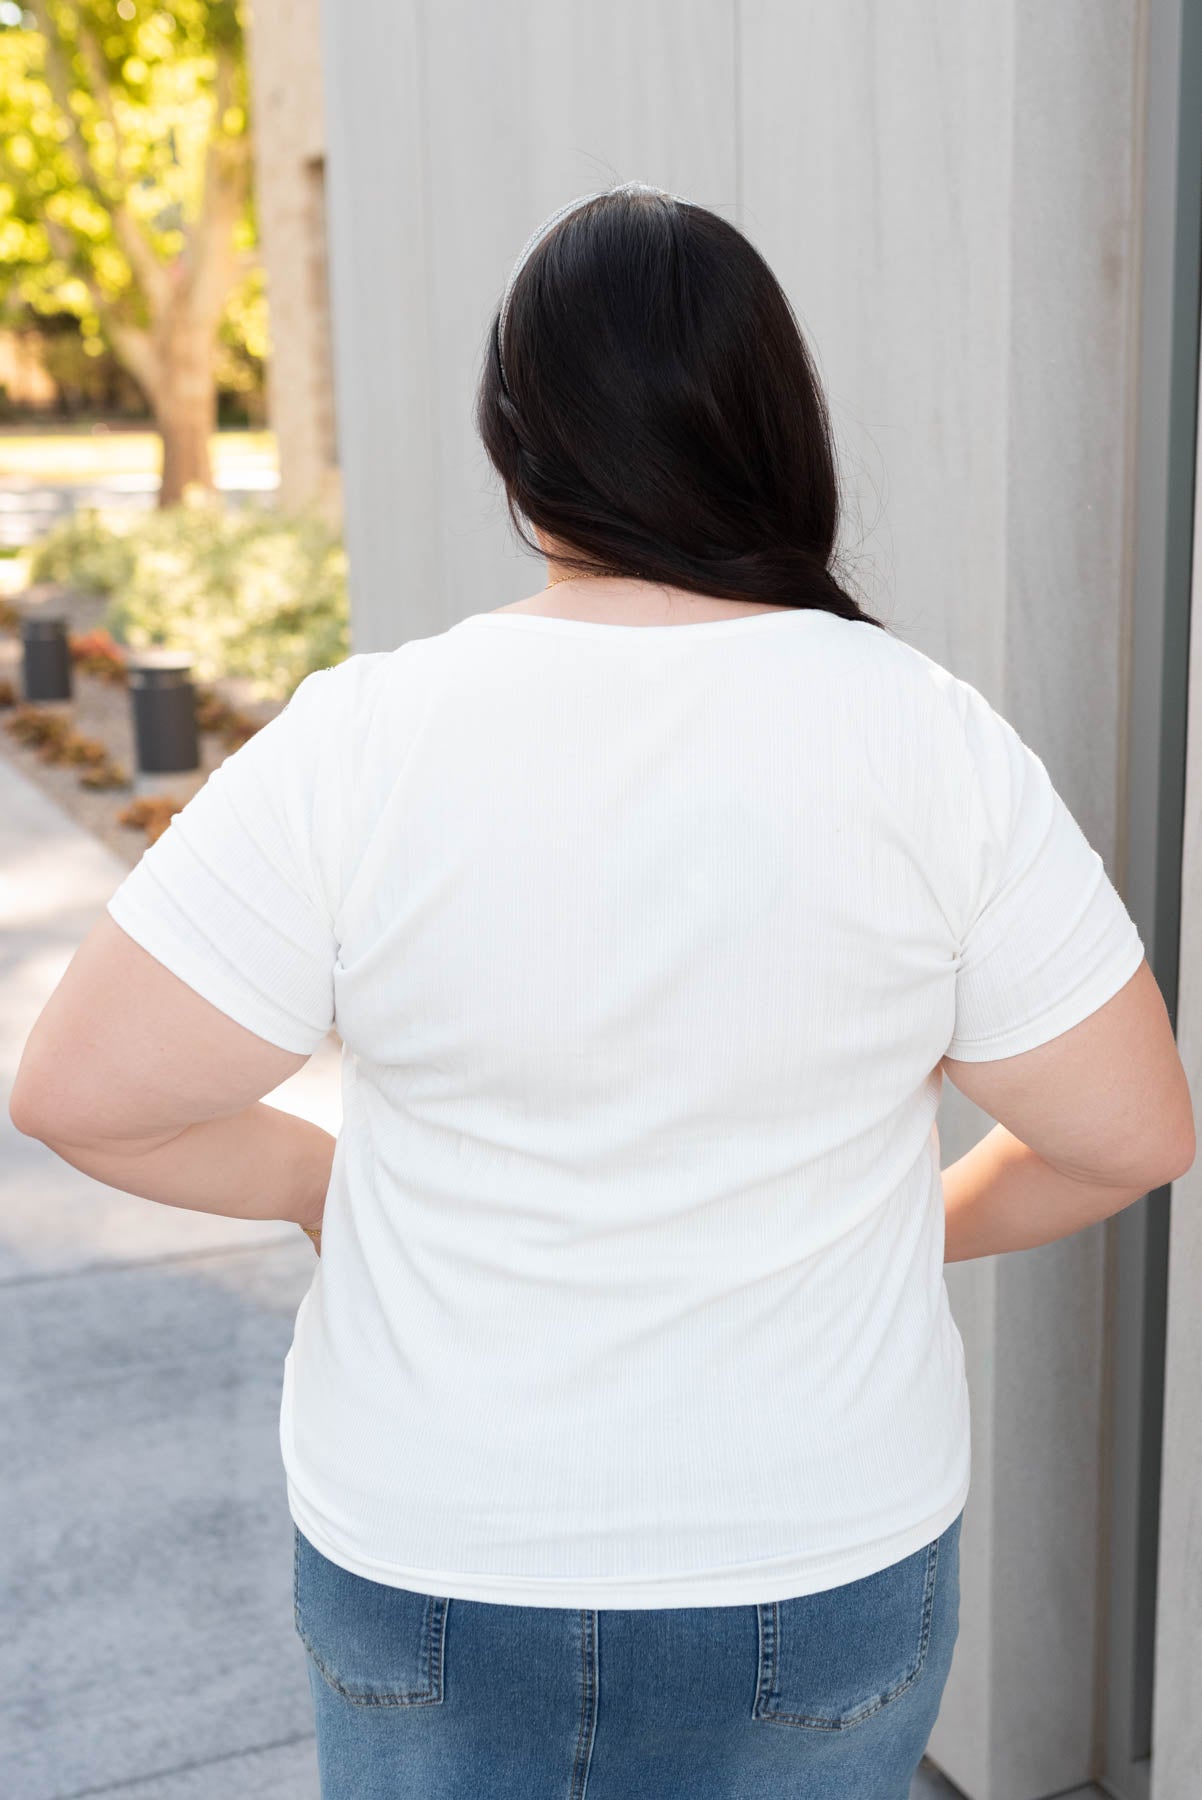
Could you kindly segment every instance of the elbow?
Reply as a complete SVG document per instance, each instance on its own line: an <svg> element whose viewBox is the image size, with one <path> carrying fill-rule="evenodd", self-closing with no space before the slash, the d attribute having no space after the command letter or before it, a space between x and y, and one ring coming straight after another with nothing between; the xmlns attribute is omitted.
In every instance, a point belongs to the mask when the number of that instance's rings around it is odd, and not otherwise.
<svg viewBox="0 0 1202 1800"><path fill-rule="evenodd" d="M14 1090L9 1103L9 1117L12 1124L19 1133L30 1138L44 1141L44 1131L36 1115L21 1096Z"/></svg>
<svg viewBox="0 0 1202 1800"><path fill-rule="evenodd" d="M1179 1065L1177 1088L1170 1105L1164 1105L1157 1120L1154 1139L1150 1134L1146 1147L1150 1153L1145 1192L1153 1192L1183 1178L1193 1168L1197 1154L1196 1131L1192 1100L1184 1072ZM1150 1117L1147 1122L1150 1129L1153 1122Z"/></svg>
<svg viewBox="0 0 1202 1800"><path fill-rule="evenodd" d="M10 1121L17 1131L23 1135L49 1144L53 1135L53 1128L44 1097L37 1092L36 1085L19 1072L10 1093L8 1106Z"/></svg>
<svg viewBox="0 0 1202 1800"><path fill-rule="evenodd" d="M1182 1179L1192 1168L1196 1159L1196 1141L1192 1117L1170 1130L1162 1130L1142 1145L1125 1144L1123 1154L1110 1157L1105 1167L1056 1164L1062 1173L1102 1189L1111 1187L1127 1195L1124 1205L1156 1192Z"/></svg>
<svg viewBox="0 0 1202 1800"><path fill-rule="evenodd" d="M96 1080L85 1059L77 1055L71 1047L46 1039L38 1023L25 1044L8 1097L9 1119L18 1132L57 1150L60 1145L85 1143L90 1123L88 1097Z"/></svg>
<svg viewBox="0 0 1202 1800"><path fill-rule="evenodd" d="M1177 1129L1164 1137L1158 1146L1158 1154L1148 1168L1143 1191L1148 1194L1182 1179L1194 1166L1197 1150L1194 1122L1191 1112Z"/></svg>
<svg viewBox="0 0 1202 1800"><path fill-rule="evenodd" d="M17 1071L9 1096L8 1109L11 1122L18 1132L52 1147L65 1138L66 1113L70 1106L71 1084L61 1057L57 1065L27 1046Z"/></svg>
<svg viewBox="0 0 1202 1800"><path fill-rule="evenodd" d="M1177 1149L1177 1153L1171 1162L1169 1171L1163 1179L1164 1184L1182 1179L1192 1168L1196 1159L1197 1147L1192 1120L1188 1133L1184 1135Z"/></svg>
<svg viewBox="0 0 1202 1800"><path fill-rule="evenodd" d="M1175 1152L1169 1174L1165 1178L1166 1182L1180 1180L1193 1168L1197 1153L1196 1128L1192 1099L1188 1081L1182 1068L1181 1073L1182 1105L1179 1129L1174 1135L1174 1146Z"/></svg>

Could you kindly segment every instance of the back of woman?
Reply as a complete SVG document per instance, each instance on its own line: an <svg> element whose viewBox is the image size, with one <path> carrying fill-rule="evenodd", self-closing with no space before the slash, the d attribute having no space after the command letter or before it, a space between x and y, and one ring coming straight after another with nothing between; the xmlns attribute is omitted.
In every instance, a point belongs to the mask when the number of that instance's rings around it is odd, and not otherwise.
<svg viewBox="0 0 1202 1800"><path fill-rule="evenodd" d="M303 1060L335 1025L343 1043L344 1119L315 1218L278 1206L310 1227L321 1251L285 1366L280 1436L296 1538L296 1623L308 1650L324 1796L547 1800L789 1796L903 1800L934 1721L957 1634L959 1526L969 1487L970 1432L962 1346L947 1303L943 1261L1039 1243L1111 1212L1192 1155L1192 1118L1136 926L1038 759L979 693L864 613L836 577L837 488L824 407L796 322L768 269L732 227L677 197L630 184L561 208L525 247L490 336L478 420L518 526L556 572L545 592L307 678L282 714L223 765L115 893L108 910L129 948L217 1009L220 1025ZM1135 1062L1160 1090L1111 1173L1062 1070L1112 1058L1115 1008L1145 1029ZM943 1178L935 1119L945 1072L965 1068L1032 1144L1003 1126ZM206 1115L250 1103L250 1075Z"/></svg>
<svg viewBox="0 0 1202 1800"><path fill-rule="evenodd" d="M1009 997L985 992L956 1021L957 937L973 901L965 882L972 818L963 730L946 676L878 631L819 612L782 611L687 627L627 627L499 612L312 679L293 703L289 753L278 744L261 780L263 814L288 784L316 805L309 845L338 943L332 990L344 1057L345 1121L326 1209L321 1270L298 1320L283 1433L295 1515L311 1542L363 1576L421 1586L433 1569L456 1597L601 1606L753 1602L775 1587L797 1593L870 1572L938 1536L963 1506L969 1468L962 1357L943 1288L936 1065L952 1036L988 1037ZM262 954L213 872L204 910L245 980ZM314 1011L296 1025L317 1040L327 1027L324 926L313 934ZM207 840L178 831L179 878L199 905ZM132 889L115 916L138 932ZM257 890L275 920L290 897ZM1139 961L1133 933L1107 953Z"/></svg>

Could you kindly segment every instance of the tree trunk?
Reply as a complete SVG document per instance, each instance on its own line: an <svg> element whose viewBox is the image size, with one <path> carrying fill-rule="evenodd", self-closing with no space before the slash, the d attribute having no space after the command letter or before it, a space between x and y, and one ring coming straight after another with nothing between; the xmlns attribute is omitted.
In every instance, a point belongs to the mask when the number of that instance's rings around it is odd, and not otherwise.
<svg viewBox="0 0 1202 1800"><path fill-rule="evenodd" d="M158 375L154 407L156 423L163 442L162 474L159 495L159 506L178 504L188 486L194 484L210 490L214 487L209 441L216 424L216 389L213 330L178 315L166 319L158 336Z"/></svg>
<svg viewBox="0 0 1202 1800"><path fill-rule="evenodd" d="M210 491L214 485L209 443L213 423L214 405L202 404L189 410L182 408L165 409L156 416L156 424L163 443L162 475L158 499L160 508L176 504L183 499L186 487L194 484Z"/></svg>

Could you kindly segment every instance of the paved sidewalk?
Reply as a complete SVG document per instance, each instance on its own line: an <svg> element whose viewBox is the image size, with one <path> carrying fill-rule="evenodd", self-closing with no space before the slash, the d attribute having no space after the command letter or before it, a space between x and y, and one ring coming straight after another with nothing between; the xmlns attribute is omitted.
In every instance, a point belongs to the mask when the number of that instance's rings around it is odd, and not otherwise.
<svg viewBox="0 0 1202 1800"><path fill-rule="evenodd" d="M0 1199L0 1357L8 1385L0 1421L5 1513L0 1539L0 1584L6 1628L0 1639L0 1780L12 1800L318 1800L305 1660L291 1621L291 1536L277 1436L282 1360L315 1262L307 1242L290 1226L243 1223L156 1206L87 1179L12 1128L6 1097L27 1030L125 868L7 763L0 761ZM339 1119L337 1050L332 1040L271 1098L336 1130ZM915 1786L915 1800L953 1795L934 1775Z"/></svg>
<svg viewBox="0 0 1202 1800"><path fill-rule="evenodd" d="M0 1194L0 1357L7 1389L0 1425L5 1519L0 1541L5 1627L0 1644L0 1787L15 1800L77 1800L96 1793L150 1800L317 1800L308 1678L291 1617L291 1536L277 1436L282 1363L315 1257L291 1225L245 1223L161 1207L95 1183L13 1129L6 1098L25 1035L78 943L125 872L121 863L5 762L0 762ZM338 1128L337 1050L332 1040L272 1100Z"/></svg>

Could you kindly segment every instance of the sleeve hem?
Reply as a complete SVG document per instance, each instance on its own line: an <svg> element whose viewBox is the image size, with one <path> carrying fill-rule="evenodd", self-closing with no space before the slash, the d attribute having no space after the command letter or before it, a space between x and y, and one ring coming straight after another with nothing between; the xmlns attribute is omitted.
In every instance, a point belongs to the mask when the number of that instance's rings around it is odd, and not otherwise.
<svg viewBox="0 0 1202 1800"><path fill-rule="evenodd" d="M124 932L180 980L227 1017L275 1047L300 1055L311 1056L328 1034L327 1028L318 1031L252 1000L222 969L207 959L191 955L158 920L133 904L128 894L116 892L106 904L106 911Z"/></svg>
<svg viewBox="0 0 1202 1800"><path fill-rule="evenodd" d="M1037 1047L1063 1034L1098 1010L1132 978L1145 958L1145 945L1136 934L1123 956L1111 959L1068 995L1034 1019L985 1039L962 1041L953 1038L943 1054L955 1061L976 1062L1000 1060Z"/></svg>

